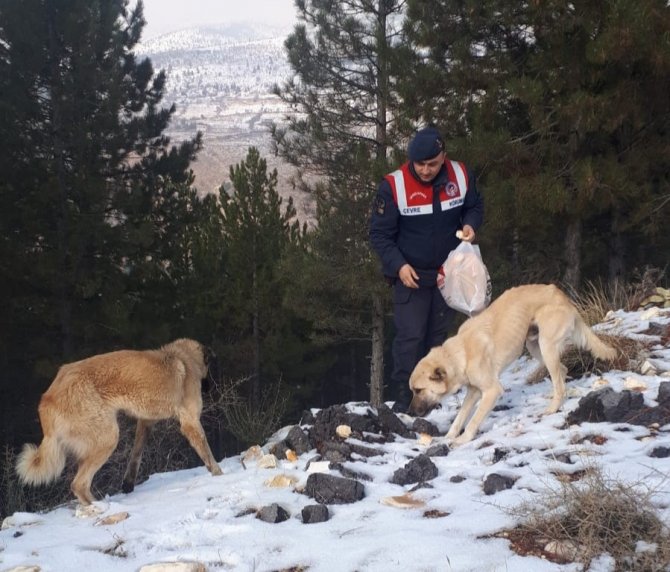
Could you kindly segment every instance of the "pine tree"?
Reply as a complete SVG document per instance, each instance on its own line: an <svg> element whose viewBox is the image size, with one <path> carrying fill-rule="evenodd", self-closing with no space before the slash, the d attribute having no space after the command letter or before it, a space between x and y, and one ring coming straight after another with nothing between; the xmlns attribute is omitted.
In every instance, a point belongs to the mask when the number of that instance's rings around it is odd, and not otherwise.
<svg viewBox="0 0 670 572"><path fill-rule="evenodd" d="M371 376L371 402L378 404L382 402L385 292L375 259L369 249L367 238L369 210L378 180L389 168L388 158L393 138L392 113L397 108L392 89L392 45L396 38L401 2L392 0L337 2L330 0L296 0L300 23L286 41L289 61L298 78L276 89L276 93L296 112L285 127L274 127L273 135L280 156L298 168L304 188L314 193L317 201L317 227L311 239L311 265L317 265L313 280L303 281L298 291L301 305L308 299L310 314L321 316L317 323L321 330L340 340L352 340L369 337L372 343Z"/></svg>
<svg viewBox="0 0 670 572"><path fill-rule="evenodd" d="M626 264L636 258L639 264L658 263L658 250L664 239L658 231L662 202L668 191L668 137L670 101L667 97L670 55L668 37L670 13L667 3L651 0L640 2L537 2L513 4L495 0L439 3L409 0L407 28L415 50L425 54L406 83L422 95L413 105L423 114L434 114L455 137L453 143L484 173L487 219L483 234L486 245L513 265L512 281L559 280L576 288L581 278L608 275L611 284L626 277Z"/></svg>
<svg viewBox="0 0 670 572"><path fill-rule="evenodd" d="M249 400L252 408L260 406L264 373L272 371L272 362L282 359L271 348L275 343L275 338L281 338L287 333L285 325L290 316L281 311L284 285L281 279L281 263L290 245L298 243L303 233L295 217L296 211L290 198L285 208L277 190L277 170L267 173L267 163L256 148L250 147L245 160L230 168L231 193L222 186L219 193L221 207L225 265L225 274L220 278L225 284L225 304L229 326L228 342L232 354L250 370Z"/></svg>
<svg viewBox="0 0 670 572"><path fill-rule="evenodd" d="M2 292L10 301L7 315L10 321L4 342L9 354L51 356L57 362L110 346L110 341L129 342L110 319L126 302L127 265L135 250L142 248L142 234L127 232L139 196L149 206L160 191L158 175L180 184L191 182L188 166L200 146L200 136L175 148L163 133L175 109L160 107L166 78L163 72L155 74L149 59L138 61L133 52L144 25L141 1L130 11L126 0L5 0L0 9L0 188L2 236L8 237L2 248Z"/></svg>

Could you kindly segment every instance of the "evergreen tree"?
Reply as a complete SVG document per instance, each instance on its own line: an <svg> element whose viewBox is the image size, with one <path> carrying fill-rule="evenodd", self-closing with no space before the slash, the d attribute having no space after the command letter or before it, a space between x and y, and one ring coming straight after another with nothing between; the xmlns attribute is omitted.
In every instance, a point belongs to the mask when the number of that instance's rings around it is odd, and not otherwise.
<svg viewBox="0 0 670 572"><path fill-rule="evenodd" d="M383 174L389 170L388 156L393 135L392 115L396 108L392 87L392 45L396 39L401 2L394 0L335 2L331 0L295 0L300 22L285 43L290 63L297 78L276 89L276 93L297 113L290 116L287 127L274 127L273 135L280 156L298 168L304 188L316 194L317 226L311 239L311 265L317 266L303 274L314 278L302 282L296 291L301 308L309 301L309 314L320 316L316 326L336 339L352 341L364 337L372 340L371 381L371 401L377 404L382 401L385 292L376 260L369 249L367 235L369 212L376 185Z"/></svg>
<svg viewBox="0 0 670 572"><path fill-rule="evenodd" d="M221 206L225 265L225 273L219 278L225 283L225 298L222 302L226 309L229 327L225 341L230 353L229 363L238 362L237 367L245 367L246 371L237 370L237 374L250 373L249 401L253 409L259 407L265 374L279 374L276 364L281 362L282 345L290 346L291 328L286 326L290 316L281 310L284 287L280 271L282 261L288 248L301 240L303 232L295 219L296 211L290 198L285 208L282 207L283 200L277 192L277 170L267 173L267 163L256 148L250 147L245 160L230 168L231 194L222 186L219 193Z"/></svg>
<svg viewBox="0 0 670 572"><path fill-rule="evenodd" d="M2 346L7 355L24 359L39 356L59 362L131 341L112 318L129 314L126 305L134 303L126 294L128 263L146 244L146 235L129 229L139 203L150 209L161 191L159 175L178 184L192 182L188 167L200 145L200 136L175 148L163 133L175 109L160 107L166 78L163 72L155 74L149 59L138 61L133 53L144 25L141 1L130 11L126 0L5 0L0 9L0 109L0 227L4 238L0 253L1 289L8 303Z"/></svg>
<svg viewBox="0 0 670 572"><path fill-rule="evenodd" d="M626 265L636 258L639 264L659 264L658 247L668 241L658 232L663 198L668 196L668 151L669 100L664 94L668 91L670 10L666 3L655 0L639 2L555 2L510 4L496 0L481 2L438 2L409 0L407 29L415 51L424 55L406 84L422 95L413 105L422 114L437 118L456 138L451 142L484 173L487 216L483 237L489 251L497 252L514 270L505 278L514 281L560 280L577 287L581 278L608 275L611 283L626 277Z"/></svg>
<svg viewBox="0 0 670 572"><path fill-rule="evenodd" d="M198 196L197 190L186 183L177 183L159 178L156 192L150 195L145 192L137 193L136 199L146 204L141 207L137 204L122 224L128 247L124 264L125 296L114 308L115 314L113 321L139 346L154 347L176 337L192 337L209 344L213 343L225 311L221 302L224 298L222 229L219 206L215 195Z"/></svg>

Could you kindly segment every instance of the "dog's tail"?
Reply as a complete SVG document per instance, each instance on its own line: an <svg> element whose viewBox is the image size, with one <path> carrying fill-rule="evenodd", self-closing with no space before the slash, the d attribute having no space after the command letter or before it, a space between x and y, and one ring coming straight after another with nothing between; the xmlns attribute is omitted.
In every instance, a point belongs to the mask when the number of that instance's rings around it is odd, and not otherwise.
<svg viewBox="0 0 670 572"><path fill-rule="evenodd" d="M577 319L576 343L581 347L590 351L595 358L605 361L612 361L616 358L618 354L617 350L599 338L587 324L580 318Z"/></svg>
<svg viewBox="0 0 670 572"><path fill-rule="evenodd" d="M66 457L64 452L56 438L45 438L38 448L33 444L25 444L17 460L16 469L20 479L23 483L35 486L48 483L56 479L62 472L64 468Z"/></svg>
<svg viewBox="0 0 670 572"><path fill-rule="evenodd" d="M26 484L35 486L48 483L56 479L63 471L66 460L66 453L59 439L47 405L48 399L44 395L39 407L40 421L45 436L38 448L33 444L25 444L22 451L17 458L16 471L21 481Z"/></svg>

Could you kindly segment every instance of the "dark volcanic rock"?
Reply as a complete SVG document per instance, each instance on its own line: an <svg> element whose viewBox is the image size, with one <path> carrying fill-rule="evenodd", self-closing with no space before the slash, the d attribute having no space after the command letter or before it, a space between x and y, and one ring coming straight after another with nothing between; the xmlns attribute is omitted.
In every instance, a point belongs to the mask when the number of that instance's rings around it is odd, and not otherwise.
<svg viewBox="0 0 670 572"><path fill-rule="evenodd" d="M438 428L432 423L420 417L416 417L412 425L412 431L419 433L424 433L434 437L440 435Z"/></svg>
<svg viewBox="0 0 670 572"><path fill-rule="evenodd" d="M390 481L392 483L400 485L404 485L428 481L434 478L438 475L438 470L436 466L426 454L420 454L409 462L403 467L395 471Z"/></svg>
<svg viewBox="0 0 670 572"><path fill-rule="evenodd" d="M274 444L270 447L269 452L279 459L286 459L286 452L291 448L285 440L283 440Z"/></svg>
<svg viewBox="0 0 670 572"><path fill-rule="evenodd" d="M446 443L437 444L432 446L426 451L426 455L430 457L446 456L449 454L450 450Z"/></svg>
<svg viewBox="0 0 670 572"><path fill-rule="evenodd" d="M367 415L359 415L354 413L350 413L344 405L334 405L318 412L313 425L309 433L309 439L311 444L316 448L320 443L336 438L336 430L339 425L347 425L352 428L352 432L361 433L366 432L375 433L380 431L380 426L376 419L371 414Z"/></svg>
<svg viewBox="0 0 670 572"><path fill-rule="evenodd" d="M310 524L329 521L329 511L326 505L320 504L315 505L308 505L303 508L301 514L303 523Z"/></svg>
<svg viewBox="0 0 670 572"><path fill-rule="evenodd" d="M644 400L641 394L629 391L615 392L611 387L606 387L591 393L581 398L577 408L568 414L567 419L569 424L585 422L625 422L631 417L633 412L638 412L644 406Z"/></svg>
<svg viewBox="0 0 670 572"><path fill-rule="evenodd" d="M668 382L663 382L659 388L657 401L660 405L653 407L645 406L643 396L639 393L628 391L616 392L611 388L607 387L590 393L580 399L577 409L567 415L567 420L569 424L585 422L621 422L644 426L656 423L663 425L670 423L670 401L668 401Z"/></svg>
<svg viewBox="0 0 670 572"><path fill-rule="evenodd" d="M286 441L290 448L294 450L298 456L309 451L311 447L310 448L309 438L305 431L298 426L293 426L286 437Z"/></svg>
<svg viewBox="0 0 670 572"><path fill-rule="evenodd" d="M305 488L305 492L309 497L314 498L319 504L346 504L356 502L365 497L364 487L361 483L357 481L323 473L315 473L308 477Z"/></svg>
<svg viewBox="0 0 670 572"><path fill-rule="evenodd" d="M338 471L342 475L347 478L352 479L371 482L374 480L372 476L349 468L345 466L340 463L337 463L332 466L332 468Z"/></svg>
<svg viewBox="0 0 670 572"><path fill-rule="evenodd" d="M351 447L347 443L339 441L329 440L321 443L318 449L319 452L324 459L334 463L340 463L350 459L351 453Z"/></svg>
<svg viewBox="0 0 670 572"><path fill-rule="evenodd" d="M349 445L352 453L355 453L363 457L367 458L384 455L384 451L375 448L363 446L355 443L350 443Z"/></svg>
<svg viewBox="0 0 670 572"><path fill-rule="evenodd" d="M382 404L377 410L379 421L385 433L395 433L403 437L410 438L414 437L413 432L408 429L405 425L393 412L389 407L384 404Z"/></svg>
<svg viewBox="0 0 670 572"><path fill-rule="evenodd" d="M303 425L312 425L315 421L315 417L311 410L304 410L301 416L300 423L298 424Z"/></svg>
<svg viewBox="0 0 670 572"><path fill-rule="evenodd" d="M654 448L649 455L650 457L659 458L665 458L670 457L670 447L659 446Z"/></svg>
<svg viewBox="0 0 670 572"><path fill-rule="evenodd" d="M289 519L289 515L287 511L277 504L273 503L260 509L257 514L257 518L265 522L272 523L279 523L285 521Z"/></svg>
<svg viewBox="0 0 670 572"><path fill-rule="evenodd" d="M511 477L501 475L494 473L488 476L484 481L483 490L486 495L492 495L503 490L510 489L514 484L515 480Z"/></svg>
<svg viewBox="0 0 670 572"><path fill-rule="evenodd" d="M508 456L510 451L506 449L502 448L495 448L494 451L493 458L492 460L493 464L497 463L504 459Z"/></svg>

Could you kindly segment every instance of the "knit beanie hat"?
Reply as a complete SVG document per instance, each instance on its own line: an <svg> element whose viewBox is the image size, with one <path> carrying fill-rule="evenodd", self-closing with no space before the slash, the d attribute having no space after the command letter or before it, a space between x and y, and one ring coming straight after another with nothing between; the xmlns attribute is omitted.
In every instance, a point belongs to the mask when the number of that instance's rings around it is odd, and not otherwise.
<svg viewBox="0 0 670 572"><path fill-rule="evenodd" d="M410 161L415 162L425 161L435 157L444 150L444 142L438 130L433 127L427 127L418 131L410 142L408 148L408 157Z"/></svg>

